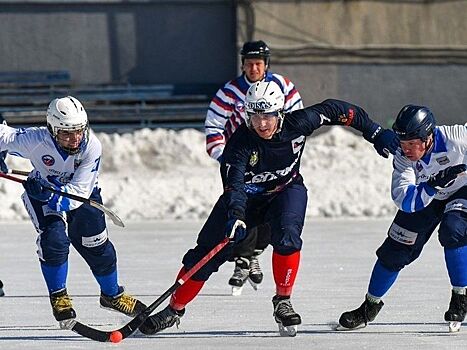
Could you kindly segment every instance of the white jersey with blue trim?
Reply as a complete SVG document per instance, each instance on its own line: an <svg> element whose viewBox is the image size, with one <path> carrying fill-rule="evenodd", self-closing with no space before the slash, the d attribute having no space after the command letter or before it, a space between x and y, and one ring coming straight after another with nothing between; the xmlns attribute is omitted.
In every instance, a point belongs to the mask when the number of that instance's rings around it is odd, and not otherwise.
<svg viewBox="0 0 467 350"><path fill-rule="evenodd" d="M83 197L89 198L93 190L98 184L99 165L102 152L102 147L100 142L90 129L86 142L79 153L70 155L61 150L46 127L34 127L23 129L17 129L4 125L0 125L0 150L7 150L9 154L31 160L33 168L30 177L39 177L48 181L51 186L65 192ZM48 202L49 207L57 211L69 211L77 208L83 203L55 194Z"/></svg>
<svg viewBox="0 0 467 350"><path fill-rule="evenodd" d="M467 164L467 125L454 125L450 126L439 126L434 129L434 143L433 150L418 161L411 161L404 156L400 148L393 160L393 168L391 192L393 200L399 209L405 212L413 212L421 210L429 205L433 199L442 200L449 198L451 195L462 187L467 185L467 177L465 173L460 174L451 185L438 191L436 191L426 183L430 176L435 175L440 171L450 166L461 164Z"/></svg>

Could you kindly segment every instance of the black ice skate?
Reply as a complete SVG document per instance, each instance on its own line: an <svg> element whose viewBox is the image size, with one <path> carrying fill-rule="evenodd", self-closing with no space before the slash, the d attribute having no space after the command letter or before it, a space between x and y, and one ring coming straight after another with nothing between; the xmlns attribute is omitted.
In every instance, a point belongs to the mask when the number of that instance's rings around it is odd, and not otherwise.
<svg viewBox="0 0 467 350"><path fill-rule="evenodd" d="M289 297L275 295L272 300L274 310L273 315L278 325L279 329L280 336L288 336L295 337L297 332L298 327L301 323L301 319L300 315L295 312L293 308Z"/></svg>
<svg viewBox="0 0 467 350"><path fill-rule="evenodd" d="M70 329L73 325L73 320L77 317L74 308L73 310L71 299L67 292L66 287L64 289L54 292L50 296L50 300L53 311L53 315L58 322L61 329Z"/></svg>
<svg viewBox="0 0 467 350"><path fill-rule="evenodd" d="M339 323L337 330L351 330L366 327L367 324L375 319L377 315L380 311L384 304L381 300L379 303L374 303L365 298L365 300L360 307L356 309L351 311L345 312L340 316Z"/></svg>
<svg viewBox="0 0 467 350"><path fill-rule="evenodd" d="M244 283L246 282L249 276L249 260L246 258L239 257L235 259L235 267L234 272L228 283L232 286L232 295L237 296L241 295Z"/></svg>
<svg viewBox="0 0 467 350"><path fill-rule="evenodd" d="M249 267L249 281L252 286L256 291L258 285L262 282L263 278L263 274L259 264L258 256L263 252L261 251L255 250L255 254L250 258Z"/></svg>
<svg viewBox="0 0 467 350"><path fill-rule="evenodd" d="M449 309L445 312L444 319L449 322L449 332L459 332L461 325L465 318L467 311L467 295L458 294L452 291L451 300L450 299Z"/></svg>
<svg viewBox="0 0 467 350"><path fill-rule="evenodd" d="M140 332L146 335L152 335L172 326L175 325L178 327L180 323L180 318L185 314L185 309L179 310L174 310L169 304L166 308L150 317L139 327Z"/></svg>
<svg viewBox="0 0 467 350"><path fill-rule="evenodd" d="M100 298L100 305L101 307L112 311L116 311L124 314L130 317L134 317L144 310L146 309L146 305L132 296L124 292L124 288L119 286L119 293L115 296L111 297L101 293Z"/></svg>
<svg viewBox="0 0 467 350"><path fill-rule="evenodd" d="M0 297L1 297L5 295L4 292L3 287L3 283L0 279Z"/></svg>

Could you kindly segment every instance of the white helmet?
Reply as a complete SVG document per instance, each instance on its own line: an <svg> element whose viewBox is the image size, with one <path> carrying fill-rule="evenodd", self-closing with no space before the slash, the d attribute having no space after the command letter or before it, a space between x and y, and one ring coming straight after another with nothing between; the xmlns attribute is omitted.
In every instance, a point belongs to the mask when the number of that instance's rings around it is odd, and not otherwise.
<svg viewBox="0 0 467 350"><path fill-rule="evenodd" d="M271 82L260 81L253 84L248 90L245 97L245 108L247 116L247 125L251 126L251 116L255 114L277 114L279 121L277 132L279 132L282 126L283 120L283 109L285 101L285 97L280 87L277 83L271 81Z"/></svg>
<svg viewBox="0 0 467 350"><path fill-rule="evenodd" d="M88 121L87 114L82 105L77 99L71 96L61 98L57 98L51 101L48 107L46 116L48 129L54 139L57 140L57 133L61 130L70 131L83 130L84 134L82 144L86 141L88 128ZM70 154L74 154L78 152L80 148L72 149L65 148L59 144L64 150Z"/></svg>

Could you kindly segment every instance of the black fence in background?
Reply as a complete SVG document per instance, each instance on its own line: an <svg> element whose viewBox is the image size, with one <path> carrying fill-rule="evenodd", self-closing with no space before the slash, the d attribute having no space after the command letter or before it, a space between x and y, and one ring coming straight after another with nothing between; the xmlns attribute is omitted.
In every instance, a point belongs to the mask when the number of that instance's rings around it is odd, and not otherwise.
<svg viewBox="0 0 467 350"><path fill-rule="evenodd" d="M71 95L79 99L86 109L91 126L95 130L109 132L125 132L140 128L168 127L173 128L202 128L208 105L212 97L218 88L217 84L167 84L137 85L127 84L123 85L113 84L75 86L71 85L70 75L65 71L45 71L39 72L16 73L0 72L0 112L9 125L16 127L23 127L39 125L45 125L45 116L47 105L53 98Z"/></svg>

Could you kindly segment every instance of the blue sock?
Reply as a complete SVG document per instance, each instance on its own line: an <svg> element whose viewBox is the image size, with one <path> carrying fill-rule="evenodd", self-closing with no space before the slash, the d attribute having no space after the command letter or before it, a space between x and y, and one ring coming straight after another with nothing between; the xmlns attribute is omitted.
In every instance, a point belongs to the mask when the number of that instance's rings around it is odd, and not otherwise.
<svg viewBox="0 0 467 350"><path fill-rule="evenodd" d="M45 280L49 293L49 294L56 291L66 288L66 282L68 270L68 261L58 266L54 266L46 265L43 263L40 264L43 276Z"/></svg>
<svg viewBox="0 0 467 350"><path fill-rule="evenodd" d="M394 283L398 275L399 271L392 271L383 266L378 258L375 264L372 273L368 289L368 293L372 296L379 298L382 298Z"/></svg>
<svg viewBox="0 0 467 350"><path fill-rule="evenodd" d="M451 249L445 248L444 250L445 260L450 280L452 286L463 287L467 287L467 246Z"/></svg>
<svg viewBox="0 0 467 350"><path fill-rule="evenodd" d="M102 293L108 296L115 296L119 293L118 278L117 269L115 269L115 271L107 275L103 276L94 275L97 281L100 286Z"/></svg>

